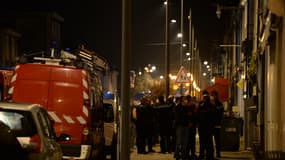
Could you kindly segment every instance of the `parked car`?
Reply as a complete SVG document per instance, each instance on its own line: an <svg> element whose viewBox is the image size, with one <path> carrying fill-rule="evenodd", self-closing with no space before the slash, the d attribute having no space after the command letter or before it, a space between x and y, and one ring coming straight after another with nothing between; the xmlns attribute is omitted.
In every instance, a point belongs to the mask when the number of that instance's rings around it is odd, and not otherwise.
<svg viewBox="0 0 285 160"><path fill-rule="evenodd" d="M44 160L48 159L57 160L62 160L63 153L59 144L57 141L67 141L71 138L67 135L63 134L56 138L53 127L53 123L50 119L47 112L44 108L37 104L22 103L10 102L0 102L0 125L1 131L0 142L1 149L5 148L6 153L10 153L9 157L17 154L22 156L21 160L22 159L35 160ZM9 152L9 147L13 148L14 147L18 148L17 153L15 153L15 148Z"/></svg>

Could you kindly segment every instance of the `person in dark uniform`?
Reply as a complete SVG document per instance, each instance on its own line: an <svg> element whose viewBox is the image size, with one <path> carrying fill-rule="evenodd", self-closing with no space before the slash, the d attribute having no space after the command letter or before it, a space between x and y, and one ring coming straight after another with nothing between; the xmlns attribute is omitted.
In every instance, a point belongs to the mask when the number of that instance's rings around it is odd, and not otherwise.
<svg viewBox="0 0 285 160"><path fill-rule="evenodd" d="M145 142L144 130L143 123L143 107L145 107L141 104L139 105L134 107L133 110L133 119L135 124L136 132L136 139L137 153L140 154L146 154L145 145L146 145ZM143 99L142 97L142 101L144 101Z"/></svg>
<svg viewBox="0 0 285 160"><path fill-rule="evenodd" d="M188 124L189 130L189 139L187 147L187 153L191 152L190 153L190 157L189 159L193 160L197 159L197 157L195 153L196 151L196 135L197 117L197 108L195 102L195 100L189 95L187 96L188 100L188 104L189 110L188 114L189 118L189 126Z"/></svg>
<svg viewBox="0 0 285 160"><path fill-rule="evenodd" d="M159 133L160 139L160 147L161 151L159 152L164 153L168 152L171 153L172 151L171 144L171 140L172 122L172 118L171 118L173 113L171 105L166 103L164 100L164 96L159 96L158 99L159 101L156 108L157 109Z"/></svg>
<svg viewBox="0 0 285 160"><path fill-rule="evenodd" d="M187 148L189 132L189 127L188 129L189 121L188 113L189 111L189 107L187 106L188 102L187 97L182 95L180 103L175 107L175 119L176 137L176 148L174 156L177 160L180 160L182 157L182 160L184 160L188 159L189 155L189 153L187 153Z"/></svg>
<svg viewBox="0 0 285 160"><path fill-rule="evenodd" d="M143 139L142 148L143 146L143 151L145 154L145 150L146 144L148 149L147 152L156 152L153 150L154 138L154 133L155 115L155 111L151 103L151 99L150 96L144 96L141 102L142 106L142 113L140 117L142 124L141 132L142 132Z"/></svg>
<svg viewBox="0 0 285 160"><path fill-rule="evenodd" d="M218 98L218 92L214 90L215 91L211 91L211 98L217 110L216 123L214 129L214 135L215 145L216 157L221 157L221 152L220 154L221 146L221 122L224 115L224 108L223 104Z"/></svg>
<svg viewBox="0 0 285 160"><path fill-rule="evenodd" d="M199 159L201 159L201 160L205 158L205 151L206 153L206 160L214 160L214 156L213 139L214 126L216 123L215 121L217 112L215 106L211 103L209 94L207 91L203 91L203 98L199 105L198 112L197 110L198 122L198 129L200 145L200 150Z"/></svg>
<svg viewBox="0 0 285 160"><path fill-rule="evenodd" d="M153 108L150 103L151 102L150 97L146 96L145 96L141 99L141 103L140 105L136 107L136 112L134 113L136 116L135 120L137 137L136 140L137 146L137 150L138 154L145 154L147 153L146 148L146 144L148 147L148 152L154 152L153 148L154 128L154 120L155 112Z"/></svg>
<svg viewBox="0 0 285 160"><path fill-rule="evenodd" d="M170 130L171 138L170 146L171 148L171 152L174 152L175 150L176 137L175 128L175 124L174 113L175 109L174 111L176 105L174 101L174 97L173 95L169 95L166 102L169 106L170 104L171 112L172 110L171 115L172 116L168 117L171 121L171 132Z"/></svg>

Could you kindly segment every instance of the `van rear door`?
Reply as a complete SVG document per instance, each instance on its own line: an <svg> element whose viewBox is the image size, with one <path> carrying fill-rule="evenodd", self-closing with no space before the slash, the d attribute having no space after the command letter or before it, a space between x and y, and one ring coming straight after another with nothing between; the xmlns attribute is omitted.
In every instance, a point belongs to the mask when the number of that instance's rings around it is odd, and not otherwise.
<svg viewBox="0 0 285 160"><path fill-rule="evenodd" d="M16 79L15 83L13 85L13 93L12 100L16 102L29 102L41 104L43 106L47 107L48 101L49 87L50 67L43 67L40 65L36 66L32 64L22 64L24 65L19 65L19 66L16 70L16 74L14 75L14 79Z"/></svg>
<svg viewBox="0 0 285 160"><path fill-rule="evenodd" d="M78 69L70 68L61 68L52 68L51 75L49 93L48 103L48 107L50 111L56 111L56 115L62 115L59 123L55 124L55 129L57 133L60 129L60 133L61 132L70 134L73 139L70 139L75 143L80 144L82 139L82 133L85 127L87 130L88 111L88 107L83 105L83 96L84 94L88 95L88 91L87 86L84 91L83 82L83 78L82 80L83 75L82 70Z"/></svg>

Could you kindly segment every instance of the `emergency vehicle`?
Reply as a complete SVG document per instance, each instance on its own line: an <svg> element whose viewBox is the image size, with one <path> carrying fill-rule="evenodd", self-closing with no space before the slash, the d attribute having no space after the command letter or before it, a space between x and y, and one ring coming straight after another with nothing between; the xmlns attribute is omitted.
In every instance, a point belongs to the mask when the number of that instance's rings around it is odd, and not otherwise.
<svg viewBox="0 0 285 160"><path fill-rule="evenodd" d="M55 122L54 127L57 136L63 133L67 133L72 138L68 141L60 142L63 153L63 159L104 159L104 135L103 112L103 101L102 86L98 71L101 72L106 68L107 64L104 59L100 59L100 64L98 63L98 56L85 52L82 48L73 54L61 50L61 58L54 58L54 53L52 49L51 58L34 57L34 63L20 63L15 67L14 74L11 80L11 86L9 90L12 101L17 102L29 102L41 104L48 112L51 119Z"/></svg>

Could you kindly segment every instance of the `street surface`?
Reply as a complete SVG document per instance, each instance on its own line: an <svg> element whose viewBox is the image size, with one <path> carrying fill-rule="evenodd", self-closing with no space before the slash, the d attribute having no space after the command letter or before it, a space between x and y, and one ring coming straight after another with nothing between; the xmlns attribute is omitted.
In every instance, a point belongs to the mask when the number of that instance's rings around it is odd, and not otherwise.
<svg viewBox="0 0 285 160"><path fill-rule="evenodd" d="M159 153L160 149L159 145L158 144L154 146L155 153L141 154L137 154L136 148L134 147L131 151L130 160L175 160L173 156L174 156L174 153L170 154L169 153L163 154ZM233 152L229 151L223 151L222 150L221 155L222 157L218 159L220 160L254 160L252 152L245 150L244 149L243 141L241 137L240 146L240 151ZM196 146L196 155L199 155L199 144L198 139L197 137Z"/></svg>

